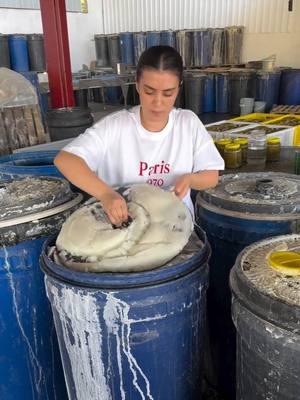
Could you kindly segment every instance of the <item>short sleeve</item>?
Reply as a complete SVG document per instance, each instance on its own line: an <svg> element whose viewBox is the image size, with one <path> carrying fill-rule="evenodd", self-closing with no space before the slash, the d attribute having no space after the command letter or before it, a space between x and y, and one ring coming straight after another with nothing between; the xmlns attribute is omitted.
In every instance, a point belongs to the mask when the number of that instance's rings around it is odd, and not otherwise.
<svg viewBox="0 0 300 400"><path fill-rule="evenodd" d="M216 147L211 136L209 134L204 126L201 121L197 117L198 121L193 122L195 123L195 129L193 129L195 135L194 140L194 147L193 172L208 170L224 170L224 161Z"/></svg>
<svg viewBox="0 0 300 400"><path fill-rule="evenodd" d="M92 171L96 172L104 157L106 149L106 145L105 140L107 128L105 119L100 121L93 126L87 129L84 133L80 135L64 147L62 150L73 154L78 156L83 159Z"/></svg>

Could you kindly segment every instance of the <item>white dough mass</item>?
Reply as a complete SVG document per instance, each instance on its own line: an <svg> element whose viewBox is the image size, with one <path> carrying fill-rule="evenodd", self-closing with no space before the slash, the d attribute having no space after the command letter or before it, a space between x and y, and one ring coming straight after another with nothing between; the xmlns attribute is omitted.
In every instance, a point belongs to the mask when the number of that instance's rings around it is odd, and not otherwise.
<svg viewBox="0 0 300 400"><path fill-rule="evenodd" d="M128 209L132 221L128 227L114 229L108 218L101 207L101 203L94 199L88 202L70 216L63 225L56 242L56 261L66 266L84 271L99 272L105 271L118 272L140 271L155 268L164 264L179 254L188 241L193 229L193 223L191 215L187 207L173 193L148 185L144 184L129 186L123 194L127 201Z"/></svg>

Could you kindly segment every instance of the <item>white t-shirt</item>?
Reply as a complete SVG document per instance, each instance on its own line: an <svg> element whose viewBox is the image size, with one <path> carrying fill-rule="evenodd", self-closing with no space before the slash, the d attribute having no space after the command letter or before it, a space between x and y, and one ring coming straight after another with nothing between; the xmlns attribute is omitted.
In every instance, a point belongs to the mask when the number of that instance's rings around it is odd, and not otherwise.
<svg viewBox="0 0 300 400"><path fill-rule="evenodd" d="M207 170L224 170L224 162L214 144L212 139L199 119L192 111L174 108L170 113L168 123L162 131L158 132L147 131L142 125L140 119L140 105L129 110L123 110L109 115L98 122L62 149L82 158L95 173L110 186L118 186L139 183L147 183L165 188L173 188L176 178L184 174ZM193 207L189 192L183 200L193 213Z"/></svg>

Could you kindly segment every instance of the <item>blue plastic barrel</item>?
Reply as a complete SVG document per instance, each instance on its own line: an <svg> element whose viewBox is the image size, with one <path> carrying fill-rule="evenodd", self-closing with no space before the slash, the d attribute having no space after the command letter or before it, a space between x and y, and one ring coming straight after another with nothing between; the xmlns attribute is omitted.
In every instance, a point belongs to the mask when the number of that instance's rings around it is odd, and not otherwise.
<svg viewBox="0 0 300 400"><path fill-rule="evenodd" d="M300 69L288 69L282 71L281 77L280 88L280 98L279 103L283 105L300 105Z"/></svg>
<svg viewBox="0 0 300 400"><path fill-rule="evenodd" d="M229 109L229 74L227 73L217 73L215 76L216 101L216 112L219 113L228 113Z"/></svg>
<svg viewBox="0 0 300 400"><path fill-rule="evenodd" d="M56 264L46 255L47 246L53 244L54 240L46 242L41 261L44 272L47 291L52 307L70 400L134 399L201 400L202 357L206 291L208 276L208 268L209 248L203 232L199 230L199 234L204 246L195 251L190 258L183 262L140 273L87 273L75 271Z"/></svg>
<svg viewBox="0 0 300 400"><path fill-rule="evenodd" d="M65 219L74 209L81 199L81 195L75 195L65 190L67 183L53 187L54 178L34 179L38 182L34 190L32 183L27 181L22 196L18 197L17 181L13 182L14 187L2 184L1 190L2 194L0 209L1 214L0 225L0 281L1 303L0 313L1 329L0 352L1 356L0 369L0 398L4 400L43 400L66 399L67 395L56 335L51 310L45 292L43 275L39 267L39 259L43 244L49 235L57 233ZM10 194L12 203L10 208L3 200L6 190ZM48 193L43 191L41 182L47 180ZM26 199L26 188L27 184L30 191Z"/></svg>
<svg viewBox="0 0 300 400"><path fill-rule="evenodd" d="M216 106L215 85L215 75L213 74L207 74L203 82L203 112L215 112Z"/></svg>
<svg viewBox="0 0 300 400"><path fill-rule="evenodd" d="M134 33L134 56L135 64L136 66L141 55L146 48L146 33L144 32L138 32Z"/></svg>
<svg viewBox="0 0 300 400"><path fill-rule="evenodd" d="M120 33L120 40L121 58L121 62L125 64L132 65L134 65L134 56L133 37L133 33L131 32L122 32L124 33Z"/></svg>
<svg viewBox="0 0 300 400"><path fill-rule="evenodd" d="M22 152L0 157L0 181L12 179L19 177L23 175L31 175L52 176L63 177L53 163L53 161L58 152L57 150L50 151Z"/></svg>
<svg viewBox="0 0 300 400"><path fill-rule="evenodd" d="M38 98L38 102L41 110L43 111L43 103L40 88L38 77L38 73L34 71L22 71L24 72L20 72L33 86L34 87Z"/></svg>
<svg viewBox="0 0 300 400"><path fill-rule="evenodd" d="M163 45L172 46L170 47L176 48L176 36L175 31L169 30L165 30L167 31L161 31L160 36L160 44Z"/></svg>
<svg viewBox="0 0 300 400"><path fill-rule="evenodd" d="M212 53L212 45L213 47L212 38L213 38L211 29L202 29L193 31L193 53L194 59L193 64L195 67L202 66L206 66L211 65Z"/></svg>
<svg viewBox="0 0 300 400"><path fill-rule="evenodd" d="M278 104L279 97L280 79L281 72L279 71L265 72L267 71L257 71L256 76L256 94L255 99L258 101L265 101L266 105L265 112L269 112L274 104Z"/></svg>
<svg viewBox="0 0 300 400"><path fill-rule="evenodd" d="M12 69L18 72L25 71L29 71L29 63L28 46L27 39L26 35L9 35L9 40L8 38L9 43L10 59Z"/></svg>
<svg viewBox="0 0 300 400"><path fill-rule="evenodd" d="M146 34L146 38L147 48L154 46L160 45L160 31L147 31Z"/></svg>
<svg viewBox="0 0 300 400"><path fill-rule="evenodd" d="M267 172L265 173L245 173L223 176L217 188L198 193L196 204L196 222L206 231L212 250L212 257L210 263L210 280L208 294L208 340L206 374L207 380L226 398L235 399L235 330L231 317L231 295L229 285L229 273L235 262L236 257L247 245L264 238L290 233L295 233L299 230L300 214L300 178L295 175Z"/></svg>

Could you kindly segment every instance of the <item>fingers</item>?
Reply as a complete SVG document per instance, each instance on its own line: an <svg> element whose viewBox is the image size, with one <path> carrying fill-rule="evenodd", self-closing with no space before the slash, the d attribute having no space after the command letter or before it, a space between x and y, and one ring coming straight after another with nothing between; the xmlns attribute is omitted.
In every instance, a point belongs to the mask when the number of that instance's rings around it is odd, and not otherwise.
<svg viewBox="0 0 300 400"><path fill-rule="evenodd" d="M107 208L106 212L111 222L115 225L119 225L128 220L128 210L127 205L124 199L120 198L111 202L108 209Z"/></svg>

